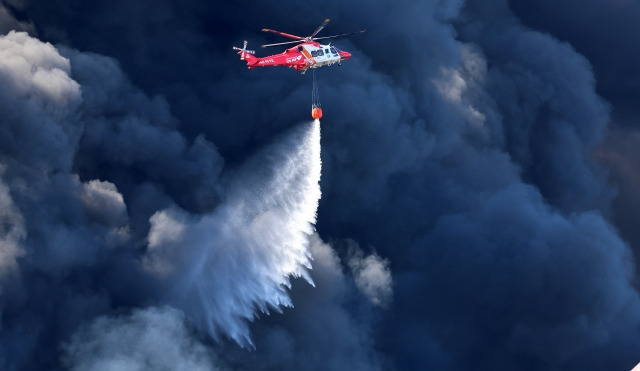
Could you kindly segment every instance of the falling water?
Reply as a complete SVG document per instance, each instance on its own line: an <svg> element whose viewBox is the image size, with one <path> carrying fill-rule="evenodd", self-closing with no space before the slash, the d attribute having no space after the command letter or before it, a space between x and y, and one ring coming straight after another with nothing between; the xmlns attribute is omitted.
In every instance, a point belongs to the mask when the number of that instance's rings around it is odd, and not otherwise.
<svg viewBox="0 0 640 371"><path fill-rule="evenodd" d="M215 337L225 334L244 346L252 345L246 322L255 318L258 313L293 305L286 290L290 285L290 277L303 277L312 284L307 271L310 267L311 258L308 248L308 236L313 232L318 204L321 194L319 183L321 173L320 142L320 121L316 120L298 127L249 160L236 175L224 202L215 212L202 216L194 216L176 208L165 209L151 217L151 229L148 237L149 249L144 261L146 268L171 283L169 304L180 307L195 324Z"/></svg>

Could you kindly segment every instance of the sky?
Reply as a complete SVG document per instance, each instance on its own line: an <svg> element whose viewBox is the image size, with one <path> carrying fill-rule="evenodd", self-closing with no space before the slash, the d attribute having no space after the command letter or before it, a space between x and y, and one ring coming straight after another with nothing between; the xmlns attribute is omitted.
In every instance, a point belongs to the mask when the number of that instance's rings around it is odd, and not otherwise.
<svg viewBox="0 0 640 371"><path fill-rule="evenodd" d="M7 370L631 370L640 360L640 302L638 273L640 202L640 112L634 103L640 96L639 45L640 5L633 1L470 0L279 2L116 0L109 2L2 0L0 4L0 335L0 369ZM247 68L232 49L246 40L259 57L283 50L258 48L261 44L288 41L259 31L266 27L302 36L312 33L325 17L332 19L320 37L365 29L367 33L332 40L332 44L353 54L347 62L317 70L323 119L311 121L311 75L284 68Z"/></svg>

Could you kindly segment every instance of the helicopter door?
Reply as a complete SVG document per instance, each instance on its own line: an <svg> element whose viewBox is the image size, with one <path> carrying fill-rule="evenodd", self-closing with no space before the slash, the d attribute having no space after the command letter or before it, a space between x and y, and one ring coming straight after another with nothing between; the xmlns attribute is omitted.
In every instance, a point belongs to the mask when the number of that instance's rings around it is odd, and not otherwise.
<svg viewBox="0 0 640 371"><path fill-rule="evenodd" d="M316 60L317 65L321 66L327 63L329 55L325 54L324 49L318 49L311 51L311 53L312 57Z"/></svg>

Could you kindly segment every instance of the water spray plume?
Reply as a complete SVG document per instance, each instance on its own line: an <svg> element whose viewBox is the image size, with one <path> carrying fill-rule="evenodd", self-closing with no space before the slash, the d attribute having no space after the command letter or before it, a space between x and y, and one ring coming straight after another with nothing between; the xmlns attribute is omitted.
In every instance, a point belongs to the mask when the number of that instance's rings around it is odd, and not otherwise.
<svg viewBox="0 0 640 371"><path fill-rule="evenodd" d="M290 286L290 277L303 277L312 284L308 271L311 267L308 237L313 232L318 204L321 194L319 184L321 172L319 119L311 123L298 127L249 161L237 175L223 204L213 213L202 216L194 216L176 208L167 209L157 213L151 218L151 230L148 237L149 249L145 262L147 269L174 283L170 302L182 309L195 324L216 338L221 334L227 335L243 346L252 346L246 320L253 320L260 312L268 313L270 309L281 310L281 306L293 306L286 289Z"/></svg>

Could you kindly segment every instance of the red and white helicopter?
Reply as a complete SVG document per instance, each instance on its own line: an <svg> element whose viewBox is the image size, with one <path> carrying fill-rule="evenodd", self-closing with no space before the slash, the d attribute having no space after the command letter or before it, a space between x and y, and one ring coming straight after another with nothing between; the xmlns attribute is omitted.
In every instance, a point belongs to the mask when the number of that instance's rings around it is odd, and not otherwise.
<svg viewBox="0 0 640 371"><path fill-rule="evenodd" d="M285 50L283 53L268 56L260 58L255 56L255 51L246 49L247 45L247 41L245 40L242 48L233 46L233 49L238 51L241 60L246 60L249 70L256 67L279 66L286 66L302 72L304 74L309 68L317 68L338 63L351 57L350 53L345 51L341 51L329 44L325 45L318 43L316 40L340 37L365 32L366 30L324 37L315 37L328 23L331 19L325 19L322 24L318 27L314 33L306 37L302 37L265 28L261 31L273 33L296 40L285 42L262 45L263 48L273 46L298 43L300 44Z"/></svg>

